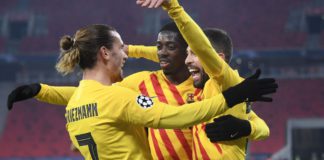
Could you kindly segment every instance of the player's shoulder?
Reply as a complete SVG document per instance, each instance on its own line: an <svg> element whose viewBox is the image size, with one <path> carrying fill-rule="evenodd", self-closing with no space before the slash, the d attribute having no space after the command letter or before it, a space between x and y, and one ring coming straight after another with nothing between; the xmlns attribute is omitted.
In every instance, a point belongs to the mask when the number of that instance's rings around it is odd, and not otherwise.
<svg viewBox="0 0 324 160"><path fill-rule="evenodd" d="M212 86L216 84L218 85L217 80L218 79L211 78L207 80L204 86L204 89L210 87L208 86Z"/></svg>
<svg viewBox="0 0 324 160"><path fill-rule="evenodd" d="M128 79L140 77L144 77L149 75L153 72L151 71L142 71L135 73L131 74L124 78L124 79Z"/></svg>
<svg viewBox="0 0 324 160"><path fill-rule="evenodd" d="M121 85L118 84L120 83L117 83L113 84L113 85L109 87L109 92L113 94L113 95L120 96L126 96L130 95L137 94L136 92L128 88Z"/></svg>
<svg viewBox="0 0 324 160"><path fill-rule="evenodd" d="M240 76L242 75L239 74L239 72L236 68L234 71L234 75L239 78L239 79L244 80L244 78Z"/></svg>
<svg viewBox="0 0 324 160"><path fill-rule="evenodd" d="M137 103L141 104L142 102L150 100L151 101L150 97L143 96L143 95L132 90L128 88L121 86L116 85L112 85L111 88L111 94L110 98L111 98L116 101L120 101L117 103L126 103L132 101L136 102L137 100ZM143 100L144 99L146 100ZM145 106L145 103L144 104Z"/></svg>
<svg viewBox="0 0 324 160"><path fill-rule="evenodd" d="M141 81L147 79L149 79L153 76L151 75L155 75L159 77L161 74L162 73L161 70L156 70L158 71L143 71L132 74L126 77L125 77L123 81L127 81L132 80L134 81L139 80Z"/></svg>

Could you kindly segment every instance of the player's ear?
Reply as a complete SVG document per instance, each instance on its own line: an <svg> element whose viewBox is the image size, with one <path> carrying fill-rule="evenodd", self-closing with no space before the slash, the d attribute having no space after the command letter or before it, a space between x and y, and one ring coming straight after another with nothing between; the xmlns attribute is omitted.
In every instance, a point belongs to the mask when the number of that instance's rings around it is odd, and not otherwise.
<svg viewBox="0 0 324 160"><path fill-rule="evenodd" d="M99 50L99 54L100 56L101 57L106 60L109 60L111 57L111 51L107 48L105 46L101 46Z"/></svg>
<svg viewBox="0 0 324 160"><path fill-rule="evenodd" d="M219 53L218 53L220 57L224 60L225 60L225 54L221 52Z"/></svg>

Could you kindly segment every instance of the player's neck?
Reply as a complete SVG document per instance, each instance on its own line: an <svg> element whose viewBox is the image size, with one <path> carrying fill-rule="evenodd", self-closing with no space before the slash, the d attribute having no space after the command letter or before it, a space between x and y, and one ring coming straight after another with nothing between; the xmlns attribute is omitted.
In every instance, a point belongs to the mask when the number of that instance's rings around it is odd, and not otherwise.
<svg viewBox="0 0 324 160"><path fill-rule="evenodd" d="M104 85L110 86L114 82L112 78L108 72L107 74L107 71L101 69L95 68L91 69L85 69L83 72L83 78L81 79L86 80L94 80L99 82Z"/></svg>
<svg viewBox="0 0 324 160"><path fill-rule="evenodd" d="M172 84L177 85L178 85L187 80L190 76L190 74L187 68L184 70L180 70L176 73L170 74L165 74L165 76Z"/></svg>

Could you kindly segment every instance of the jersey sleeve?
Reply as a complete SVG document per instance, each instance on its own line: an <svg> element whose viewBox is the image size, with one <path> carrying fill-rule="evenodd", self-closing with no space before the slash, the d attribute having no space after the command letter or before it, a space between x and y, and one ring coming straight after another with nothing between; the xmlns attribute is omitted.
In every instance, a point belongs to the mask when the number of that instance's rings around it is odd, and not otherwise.
<svg viewBox="0 0 324 160"><path fill-rule="evenodd" d="M157 97L154 98L146 97L125 88L119 87L114 94L115 98L120 100L116 101L120 104L113 104L116 106L123 106L125 110L124 110L122 115L120 119L126 122L131 124L140 125L152 128L185 128L209 120L215 116L220 114L224 112L228 108L226 104L225 100L222 94L220 94L209 99L194 103L182 105L183 106L174 106L163 103L158 101ZM123 98L121 99L120 95L122 95Z"/></svg>
<svg viewBox="0 0 324 160"><path fill-rule="evenodd" d="M244 78L240 77L239 72L238 74L237 70L233 70L229 67L230 68L226 71L224 71L224 74L220 75L219 79L218 81L220 86L222 86L222 91L224 91L228 89L230 87L232 87L236 85L244 80Z"/></svg>
<svg viewBox="0 0 324 160"><path fill-rule="evenodd" d="M134 58L144 58L148 60L154 61L155 62L159 62L158 56L157 53L157 47L155 46L151 46L135 45L128 45L128 56Z"/></svg>
<svg viewBox="0 0 324 160"><path fill-rule="evenodd" d="M47 103L66 106L67 105L69 100L72 96L74 92L76 89L76 87L64 86L60 87L56 86L50 86L45 84L41 84L41 89L37 95L34 97L38 100Z"/></svg>
<svg viewBox="0 0 324 160"><path fill-rule="evenodd" d="M197 55L203 67L210 78L215 78L222 85L225 77L228 84L225 85L225 90L229 86L233 86L241 82L241 78L235 74L235 72L218 54L214 49L206 36L202 30L177 2L177 0L171 0L168 6L163 6L168 12L169 15L175 22L184 38L193 52ZM227 77L235 77L234 79Z"/></svg>
<svg viewBox="0 0 324 160"><path fill-rule="evenodd" d="M255 114L256 113L252 111L248 114L250 125L251 123L251 133L249 137L252 140L261 140L265 139L270 136L270 131L268 126L265 122L264 120L263 120Z"/></svg>

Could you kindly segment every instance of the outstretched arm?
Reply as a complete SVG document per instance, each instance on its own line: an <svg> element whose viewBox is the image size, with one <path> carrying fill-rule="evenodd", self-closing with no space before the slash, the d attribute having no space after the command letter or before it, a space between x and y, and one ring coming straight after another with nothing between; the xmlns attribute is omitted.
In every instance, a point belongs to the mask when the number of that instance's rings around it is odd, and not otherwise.
<svg viewBox="0 0 324 160"><path fill-rule="evenodd" d="M74 92L76 89L76 87L70 86L52 86L44 84L41 84L41 89L39 93L35 96L36 99L43 102L53 104L66 106L69 100L72 96Z"/></svg>
<svg viewBox="0 0 324 160"><path fill-rule="evenodd" d="M188 52L192 52L197 55L203 67L210 78L213 78L218 81L219 84L222 85L222 89L225 90L230 87L235 85L242 81L242 78L221 58L212 46L210 42L200 27L196 23L185 11L179 4L177 0L170 0L170 3L164 3L164 7L168 12L169 16L174 20L178 27L184 38L187 42L190 48Z"/></svg>
<svg viewBox="0 0 324 160"><path fill-rule="evenodd" d="M35 83L36 84L24 85L20 86L16 88L8 95L7 104L8 109L11 110L15 102L21 101L29 99L34 98L38 99L40 101L52 104L61 105L67 105L68 102L73 93L76 88L74 87L62 87L50 86L45 84Z"/></svg>
<svg viewBox="0 0 324 160"><path fill-rule="evenodd" d="M214 49L202 30L195 22L185 11L182 6L180 6L177 0L170 0L170 3L164 3L164 7L168 12L169 16L174 20L178 27L181 33L191 49L198 57L201 63L207 74L212 77L217 77L224 73L222 72L229 67L225 62L218 54Z"/></svg>
<svg viewBox="0 0 324 160"><path fill-rule="evenodd" d="M273 79L258 79L260 72L257 72L252 76L248 78L236 86L232 87L225 91L221 94L214 95L212 98L203 100L199 103L186 104L181 107L177 107L169 106L166 104L160 103L156 101L152 101L149 97L139 96L135 102L137 94L131 95L131 90L128 89L129 95L125 92L119 89L115 91L115 95L123 95L130 98L127 101L123 100L123 103L129 104L128 110L124 113L127 115L123 117L128 117L131 119L124 118L127 122L132 123L138 123L144 125L148 127L159 128L178 128L179 126L186 127L205 121L224 112L228 108L234 107L238 104L241 103L247 99L251 99L253 101L257 101L259 100L268 101L273 99L266 97L262 97L265 95L276 91L277 85ZM142 106L142 108L138 107L131 107L136 106L136 102ZM135 119L132 119L132 115L137 112ZM149 119L146 122L142 121L145 117ZM154 107L153 103L154 104L158 104L159 107ZM157 119L152 119L153 116L157 117ZM190 120L184 118L186 117L190 117ZM119 107L119 104L114 105ZM120 90L121 93L116 92ZM177 124L173 123L177 121ZM148 112L141 112L146 111Z"/></svg>
<svg viewBox="0 0 324 160"><path fill-rule="evenodd" d="M121 113L117 118L131 124L140 125L153 128L184 128L206 121L215 116L222 113L229 108L226 103L225 98L221 93L209 99L194 103L182 105L181 107L169 105L158 101L157 97L152 97L152 98L144 96L123 87L119 87L113 92L115 93L110 95L115 97L108 97L111 99L116 99L120 98L120 95L123 95L123 100L109 102L114 106L119 106L117 109L123 110L117 113Z"/></svg>
<svg viewBox="0 0 324 160"><path fill-rule="evenodd" d="M157 48L156 46L152 46L136 45L126 45L125 47L125 51L128 55L129 57L136 58L144 58L148 60L150 60L154 62L159 62L159 60L157 54Z"/></svg>

